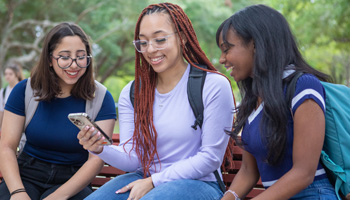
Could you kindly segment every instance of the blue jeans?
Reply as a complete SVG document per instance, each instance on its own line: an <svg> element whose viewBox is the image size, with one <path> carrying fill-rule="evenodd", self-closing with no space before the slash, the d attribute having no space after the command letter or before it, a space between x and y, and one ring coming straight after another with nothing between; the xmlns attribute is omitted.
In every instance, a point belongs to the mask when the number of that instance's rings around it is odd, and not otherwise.
<svg viewBox="0 0 350 200"><path fill-rule="evenodd" d="M161 199L182 200L186 199L197 200L219 200L224 195L221 191L217 182L209 182L197 180L177 180L164 183L158 186L153 189L139 200L157 200ZM129 196L130 192L119 194L114 193L119 189L134 181L144 178L141 173L127 173L129 174L120 175L106 183L100 188L87 197L85 200L94 200L98 199L109 200L126 200Z"/></svg>
<svg viewBox="0 0 350 200"><path fill-rule="evenodd" d="M315 181L306 188L296 195L291 198L291 200L337 200L337 198L334 187L332 186L327 178L323 179Z"/></svg>
<svg viewBox="0 0 350 200"><path fill-rule="evenodd" d="M18 158L18 162L21 178L27 193L31 199L36 200L42 199L46 197L53 192L68 180L79 170L80 166L72 166L52 164L44 161L39 160L28 155L22 152ZM6 185L5 181L0 182L0 200L10 200L10 194ZM74 196L69 199L71 200L80 200L92 193L92 188L88 186Z"/></svg>

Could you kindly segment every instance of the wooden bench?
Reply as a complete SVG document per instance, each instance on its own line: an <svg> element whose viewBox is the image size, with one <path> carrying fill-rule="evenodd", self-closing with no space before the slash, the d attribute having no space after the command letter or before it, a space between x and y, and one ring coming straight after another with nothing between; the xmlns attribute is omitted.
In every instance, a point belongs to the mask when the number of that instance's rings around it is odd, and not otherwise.
<svg viewBox="0 0 350 200"><path fill-rule="evenodd" d="M102 185L118 175L125 174L125 172L114 167L110 166L107 164L105 164L101 171L92 182L91 184L94 190L95 189L96 189L102 186ZM112 138L114 146L119 144L119 134L113 134Z"/></svg>
<svg viewBox="0 0 350 200"><path fill-rule="evenodd" d="M100 187L105 183L117 176L126 173L123 171L113 167L106 164L102 169L101 171L92 182L91 184L92 186L95 190ZM227 188L227 190L241 166L242 160L242 150L240 147L236 146L234 148L234 156L233 154L234 163L233 167L226 172L223 172L223 180ZM256 196L262 192L264 190L260 179L257 184L253 189L246 197L245 199L250 199ZM113 139L115 145L119 144L119 134L113 134L112 140ZM0 172L0 181L1 183L2 176Z"/></svg>
<svg viewBox="0 0 350 200"><path fill-rule="evenodd" d="M106 182L117 176L125 173L125 172L108 165L105 165L97 177L92 181L92 185L94 189L96 189L101 186ZM242 150L240 147L236 146L234 148L234 153L233 157L234 163L232 169L230 169L226 172L223 172L223 180L225 184L227 189L230 185L233 179L237 173L241 166L242 158ZM253 189L246 197L245 199L250 199L256 196L261 193L264 189L262 185L261 180L260 179L258 183L257 184ZM119 134L113 134L112 140L113 139L115 145L119 144Z"/></svg>
<svg viewBox="0 0 350 200"><path fill-rule="evenodd" d="M224 172L222 173L224 184L225 182L226 188L227 189L228 189L232 182L232 181L239 170L242 164L242 154L243 150L238 146L234 146L233 153L233 158L234 164L233 162L233 167L226 172ZM256 185L248 194L245 199L250 199L256 196L265 190L262 184L261 180L260 178L258 182Z"/></svg>

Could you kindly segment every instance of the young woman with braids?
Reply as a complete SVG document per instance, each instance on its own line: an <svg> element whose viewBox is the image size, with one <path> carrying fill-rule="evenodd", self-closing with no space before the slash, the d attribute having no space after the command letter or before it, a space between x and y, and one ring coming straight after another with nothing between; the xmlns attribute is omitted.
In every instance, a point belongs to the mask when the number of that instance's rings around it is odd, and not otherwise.
<svg viewBox="0 0 350 200"><path fill-rule="evenodd" d="M118 176L87 197L87 199L144 199L183 199L200 200L221 198L223 194L220 189L213 172L220 168L229 139L228 135L224 131L232 126L233 118L234 101L229 80L217 72L200 47L191 23L187 16L179 6L167 2L146 7L142 12L136 25L134 42L136 50L135 83L135 102L133 107L129 96L131 82L126 86L121 93L119 101L120 137L120 146L101 146L95 136L88 141L84 140L90 138L90 133L80 134L81 144L91 152L95 153L106 162L124 171L133 172ZM190 65L196 66L196 62L209 67L203 90L204 118L202 128L195 130L191 127L195 118L188 100L187 87Z"/></svg>
<svg viewBox="0 0 350 200"><path fill-rule="evenodd" d="M237 115L231 135L236 138L241 130L241 138L244 149L242 157L242 166L232 182L230 189L221 200L232 200L242 198L253 188L261 176L262 184L267 189L253 199L337 199L333 187L329 182L320 161L320 156L325 134L325 96L324 89L319 80L326 80L328 76L313 69L303 58L298 48L287 21L280 13L273 9L263 5L253 5L239 11L223 22L217 31L217 43L222 52L220 62L231 71L231 75L238 84L242 94L242 100L238 110ZM287 103L286 88L295 72L305 72L297 81L291 109Z"/></svg>

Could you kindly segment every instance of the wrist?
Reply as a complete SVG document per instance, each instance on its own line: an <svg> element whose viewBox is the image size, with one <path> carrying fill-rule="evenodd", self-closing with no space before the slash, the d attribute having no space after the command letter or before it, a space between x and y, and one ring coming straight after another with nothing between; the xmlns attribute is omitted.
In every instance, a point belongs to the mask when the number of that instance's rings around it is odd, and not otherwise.
<svg viewBox="0 0 350 200"><path fill-rule="evenodd" d="M95 152L96 151L93 151L87 150L94 155L98 155L102 153L104 148L102 147L101 149Z"/></svg>
<svg viewBox="0 0 350 200"><path fill-rule="evenodd" d="M148 177L148 178L151 184L153 190L154 187L155 189L154 183L153 185L152 177Z"/></svg>
<svg viewBox="0 0 350 200"><path fill-rule="evenodd" d="M240 199L237 193L236 192L231 190L227 190L224 194L224 196L228 193L234 196L235 198L235 200L240 200Z"/></svg>
<svg viewBox="0 0 350 200"><path fill-rule="evenodd" d="M11 197L16 194L18 193L25 192L26 192L25 188L21 188L17 189L11 192L10 195Z"/></svg>

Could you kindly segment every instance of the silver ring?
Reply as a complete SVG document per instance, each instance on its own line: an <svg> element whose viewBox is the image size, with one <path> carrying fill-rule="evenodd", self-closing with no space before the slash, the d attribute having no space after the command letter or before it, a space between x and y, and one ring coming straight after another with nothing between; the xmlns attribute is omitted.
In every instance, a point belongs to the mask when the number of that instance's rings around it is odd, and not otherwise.
<svg viewBox="0 0 350 200"><path fill-rule="evenodd" d="M129 190L130 190L130 186L128 185L125 187ZM130 199L133 200L133 198Z"/></svg>

